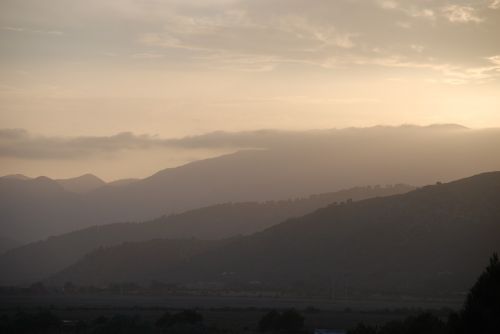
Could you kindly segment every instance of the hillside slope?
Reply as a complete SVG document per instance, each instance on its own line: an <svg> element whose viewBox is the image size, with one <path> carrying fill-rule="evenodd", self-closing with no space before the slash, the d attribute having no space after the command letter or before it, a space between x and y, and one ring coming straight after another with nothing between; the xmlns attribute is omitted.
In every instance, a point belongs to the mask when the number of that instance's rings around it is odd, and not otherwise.
<svg viewBox="0 0 500 334"><path fill-rule="evenodd" d="M219 282L230 286L235 284L239 286L253 282L259 282L266 287L301 290L329 295L333 285L348 294L370 294L381 293L431 295L448 295L460 293L468 288L490 254L500 249L500 172L483 174L449 183L429 186L401 195L372 199L340 205L332 205L300 218L293 219L256 234L238 239L170 267L168 272L159 276L166 282ZM51 278L51 282L63 282L67 280L84 283L106 283L98 280L96 268L88 257ZM111 260L116 254L109 257L107 280L113 281L114 266ZM156 254L150 254L145 258L155 262ZM143 282L151 278L146 276L135 278ZM124 248L116 248L116 252L122 252ZM229 277L221 273L233 273ZM107 254L114 254L111 248Z"/></svg>
<svg viewBox="0 0 500 334"><path fill-rule="evenodd" d="M334 202L345 201L349 199L360 200L372 197L393 195L410 191L414 187L403 185L382 187L360 187L293 200L271 201L262 203L254 202L221 204L193 210L180 214L162 217L154 220L142 223L119 223L96 226L52 237L20 247L0 256L0 271L5 272L0 278L0 284L11 284L28 283L39 280L68 266L87 253L99 247L116 245L124 242L148 240L158 238L182 238L221 239L239 235L247 235L264 229L292 217L298 217Z"/></svg>
<svg viewBox="0 0 500 334"><path fill-rule="evenodd" d="M67 191L57 182L46 177L40 177L33 179L20 179L0 178L0 235L23 242L30 241L39 236L45 236L58 233L62 230L70 231L77 228L86 218L85 212L88 208L81 199L81 195Z"/></svg>

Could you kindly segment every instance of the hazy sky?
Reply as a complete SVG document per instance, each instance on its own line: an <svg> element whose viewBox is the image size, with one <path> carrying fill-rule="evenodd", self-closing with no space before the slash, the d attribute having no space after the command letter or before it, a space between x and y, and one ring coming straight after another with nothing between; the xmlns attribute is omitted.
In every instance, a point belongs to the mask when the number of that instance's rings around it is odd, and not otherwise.
<svg viewBox="0 0 500 334"><path fill-rule="evenodd" d="M455 1L435 0L197 0L0 0L0 129L1 153L7 150L6 138L13 134L58 139L66 138L111 137L124 132L164 138L173 138L221 130L236 131L274 128L296 130L410 123L416 124L457 123L473 128L500 127L500 0ZM155 150L132 147L135 161L148 161L147 167L136 162L114 175L110 169L112 157L98 159L58 157L33 159L14 154L0 156L0 174L14 171L67 176L84 171L100 171L103 176L143 176L162 167L220 153L212 150ZM64 169L54 169L55 163L64 164Z"/></svg>

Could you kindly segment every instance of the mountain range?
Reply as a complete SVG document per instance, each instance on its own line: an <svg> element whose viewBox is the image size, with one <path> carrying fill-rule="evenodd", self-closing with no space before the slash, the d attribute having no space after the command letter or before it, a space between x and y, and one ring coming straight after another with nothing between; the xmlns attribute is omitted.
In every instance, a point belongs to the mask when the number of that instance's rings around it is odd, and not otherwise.
<svg viewBox="0 0 500 334"><path fill-rule="evenodd" d="M179 241L159 240L128 243L96 250L50 278L47 282L59 284L69 281L79 284L103 285L128 279L144 284L153 280L187 285L215 283L228 288L258 286L262 290L273 289L301 291L329 296L334 290L347 296L386 294L430 296L456 296L467 290L490 254L500 250L500 172L490 172L447 183L428 186L403 194L331 205L299 218L293 218L254 234L213 244L203 251L164 262L165 254L158 250Z"/></svg>
<svg viewBox="0 0 500 334"><path fill-rule="evenodd" d="M126 242L145 241L157 238L167 238L171 239L194 238L208 240L217 240L242 235L249 235L293 217L298 217L335 202L355 201L373 197L386 196L408 192L415 188L407 185L359 187L331 193L320 194L298 199L262 202L228 203L215 205L163 217L143 223L118 223L95 226L60 235L54 236L13 249L0 256L0 269L3 273L0 278L0 284L14 284L31 283L42 279L61 270L75 262L86 254L98 248L116 245Z"/></svg>
<svg viewBox="0 0 500 334"><path fill-rule="evenodd" d="M118 180L113 182L107 183L101 179L96 176L88 173L77 177L62 179L56 179L52 180L58 184L65 190L69 192L78 193L83 193L91 191L96 189L105 185L127 183L127 180ZM21 174L9 174L11 175L6 175L0 178L1 179L24 181L32 181L35 179Z"/></svg>
<svg viewBox="0 0 500 334"><path fill-rule="evenodd" d="M392 184L403 183L419 186L440 181L446 181L500 168L500 157L497 153L500 134L498 129L473 130L457 126L438 125L425 127L412 126L294 132L265 131L246 133L217 133L175 141L169 144L187 147L218 147L232 144L239 152L189 163L178 167L165 169L143 179L120 181L114 184L104 184L90 175L63 182L42 177L32 179L0 178L0 236L17 240L24 243L94 225L128 221L146 221L161 216L226 202L264 201L282 198L293 198L371 184Z"/></svg>

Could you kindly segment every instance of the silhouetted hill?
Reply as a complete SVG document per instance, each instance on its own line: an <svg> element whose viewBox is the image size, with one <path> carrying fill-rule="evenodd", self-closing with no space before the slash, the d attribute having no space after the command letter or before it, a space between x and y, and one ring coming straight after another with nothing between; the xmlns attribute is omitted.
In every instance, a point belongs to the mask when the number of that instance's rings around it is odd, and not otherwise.
<svg viewBox="0 0 500 334"><path fill-rule="evenodd" d="M185 240L156 239L145 242L132 242L126 243L110 248L101 248L85 256L79 266L74 269L73 275L85 277L90 270L96 275L89 283L97 285L102 282L136 282L141 281L146 277L151 279L148 283L157 279L155 278L162 278L168 275L169 267L180 262L188 261L195 256L207 251L215 246L219 243L223 244L229 241L206 241L193 239ZM112 264L113 270L108 269L110 264Z"/></svg>
<svg viewBox="0 0 500 334"><path fill-rule="evenodd" d="M106 185L106 182L105 182L96 176L92 174L85 174L80 176L72 178L60 179L53 180L57 183L62 186L63 189L69 191L69 192L82 193L90 191ZM12 174L0 177L0 179L7 179L23 181L37 180L26 176L22 174ZM127 179L125 180L119 180L109 183L112 184L126 184L134 182L135 179ZM43 178L51 180L53 179L41 176Z"/></svg>
<svg viewBox="0 0 500 334"><path fill-rule="evenodd" d="M62 230L71 230L77 228L84 216L74 218L76 214L84 215L85 211L79 195L67 191L58 183L46 177L37 177L39 178L25 180L0 178L0 235L24 242L38 236L55 234Z"/></svg>
<svg viewBox="0 0 500 334"><path fill-rule="evenodd" d="M19 241L10 238L4 237L0 237L0 255L4 253L8 250L13 249L22 245Z"/></svg>
<svg viewBox="0 0 500 334"><path fill-rule="evenodd" d="M154 277L167 282L214 282L241 286L250 282L259 282L263 288L276 287L329 295L334 290L338 296L345 295L385 293L389 294L442 295L459 294L467 290L474 281L476 274L484 265L484 259L500 248L500 172L483 174L449 183L429 186L401 195L372 199L339 205L332 205L300 218L292 219L250 236L241 238L193 257L188 261L176 263L165 275ZM53 282L63 282L68 280L84 283L106 283L97 279L105 274L108 281L114 281L113 251L122 252L122 247L107 249L108 262L100 258L100 263L106 262L107 266L92 265L93 254L51 278ZM145 257L150 261L155 261L155 254ZM143 276L139 281L146 282L151 277ZM135 267L135 262L128 262L131 267Z"/></svg>
<svg viewBox="0 0 500 334"><path fill-rule="evenodd" d="M62 202L43 199L43 210L24 201L22 196L8 206L3 205L0 214L0 234L23 241L31 241L93 225L124 221L141 221L153 219L161 215L181 212L201 207L228 202L264 201L279 198L293 198L369 184L389 184L402 183L420 185L449 180L490 170L500 169L500 157L497 153L500 134L499 129L471 130L453 126L437 126L427 127L403 126L300 132L268 131L226 134L220 133L179 140L176 145L205 148L226 146L233 147L256 148L163 170L147 178L118 187L107 185L83 194L72 194ZM0 203L8 195L0 182Z"/></svg>
<svg viewBox="0 0 500 334"><path fill-rule="evenodd" d="M141 241L159 238L183 238L220 239L240 235L247 235L264 229L292 217L298 217L334 202L345 201L349 199L360 200L372 197L393 195L410 191L414 187L403 185L382 187L359 187L338 192L315 195L305 198L292 200L272 201L263 203L253 202L220 204L190 211L180 214L162 217L149 222L139 223L119 223L97 226L49 238L45 240L32 243L11 251L0 257L0 270L4 273L0 278L0 284L27 283L39 280L60 270L74 263L85 254L99 247L116 245L128 241Z"/></svg>
<svg viewBox="0 0 500 334"><path fill-rule="evenodd" d="M481 172L500 168L500 156L496 159L492 143L498 138L500 131L473 132L462 128L445 126L423 127L406 126L394 128L382 127L325 132L271 134L267 141L264 133L262 143L255 142L256 147L266 147L261 150L248 150L191 163L175 168L166 169L142 180L121 188L103 187L93 192L91 199L99 217L107 216L107 221L151 219L165 213L178 212L222 202L237 201L271 200L278 198L303 197L308 195L368 184L389 184L402 183L418 185L450 180Z"/></svg>
<svg viewBox="0 0 500 334"><path fill-rule="evenodd" d="M121 186L131 184L140 180L141 179L132 178L129 178L125 179L121 179L113 181L107 183L108 186Z"/></svg>
<svg viewBox="0 0 500 334"><path fill-rule="evenodd" d="M31 178L22 174L9 174L11 175L7 175L0 177L0 178L11 179L23 180L27 180L31 179Z"/></svg>
<svg viewBox="0 0 500 334"><path fill-rule="evenodd" d="M71 192L80 193L84 193L98 188L103 186L107 183L105 182L94 175L90 174L86 174L81 176L73 178L54 180L58 183L66 190Z"/></svg>

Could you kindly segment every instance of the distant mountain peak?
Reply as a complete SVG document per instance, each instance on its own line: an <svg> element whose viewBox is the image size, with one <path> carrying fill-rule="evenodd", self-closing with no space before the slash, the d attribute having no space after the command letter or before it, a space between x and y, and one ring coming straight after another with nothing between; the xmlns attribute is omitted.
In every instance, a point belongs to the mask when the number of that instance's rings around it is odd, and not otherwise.
<svg viewBox="0 0 500 334"><path fill-rule="evenodd" d="M103 181L103 180L92 174L88 173L77 177L65 179L59 179L55 181L60 184L65 190L72 192L79 193L83 193L91 191L103 186L107 183Z"/></svg>
<svg viewBox="0 0 500 334"><path fill-rule="evenodd" d="M464 126L459 124L451 123L439 123L435 124L431 124L427 126L424 127L427 128L436 129L451 130L469 130L470 128Z"/></svg>
<svg viewBox="0 0 500 334"><path fill-rule="evenodd" d="M54 182L54 180L46 176L39 176L35 178L32 180L39 182L50 182L50 183Z"/></svg>
<svg viewBox="0 0 500 334"><path fill-rule="evenodd" d="M469 128L459 124L451 123L439 123L424 125L420 125L408 123L409 124L393 125L377 125L370 128L377 129L377 128L382 129L419 129L426 130L424 129L445 130L468 130ZM352 128L355 129L370 129L368 128Z"/></svg>
<svg viewBox="0 0 500 334"><path fill-rule="evenodd" d="M93 174L89 173L87 173L80 176L68 179L65 180L75 180L80 179L93 180L98 181L104 183L106 183L103 180Z"/></svg>
<svg viewBox="0 0 500 334"><path fill-rule="evenodd" d="M2 176L2 178L9 179L24 180L28 180L33 179L25 175L21 174L10 174L8 175Z"/></svg>

